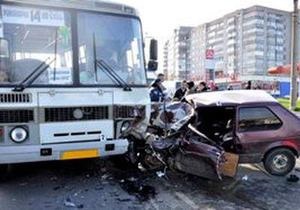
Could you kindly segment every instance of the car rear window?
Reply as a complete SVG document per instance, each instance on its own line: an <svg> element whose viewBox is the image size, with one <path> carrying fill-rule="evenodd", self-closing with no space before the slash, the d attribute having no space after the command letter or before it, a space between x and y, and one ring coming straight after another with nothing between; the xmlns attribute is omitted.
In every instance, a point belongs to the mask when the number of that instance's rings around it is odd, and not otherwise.
<svg viewBox="0 0 300 210"><path fill-rule="evenodd" d="M251 131L272 130L277 129L281 127L282 123L278 117L269 109L265 107L252 107L250 108L240 108L239 111L239 131L242 132Z"/></svg>

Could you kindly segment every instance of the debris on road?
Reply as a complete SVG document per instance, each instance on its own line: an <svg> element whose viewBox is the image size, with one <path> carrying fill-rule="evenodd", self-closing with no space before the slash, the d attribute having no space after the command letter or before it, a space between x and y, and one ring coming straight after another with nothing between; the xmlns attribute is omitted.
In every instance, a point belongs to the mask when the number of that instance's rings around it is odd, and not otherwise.
<svg viewBox="0 0 300 210"><path fill-rule="evenodd" d="M73 202L72 202L70 198L66 198L64 201L64 206L69 207L81 209L85 206L82 204L77 205Z"/></svg>
<svg viewBox="0 0 300 210"><path fill-rule="evenodd" d="M120 202L128 202L133 201L129 198L118 198L116 199Z"/></svg>
<svg viewBox="0 0 300 210"><path fill-rule="evenodd" d="M142 202L149 200L150 198L154 198L156 194L156 191L154 187L147 185L142 184L142 183L135 178L130 180L128 179L124 180L124 182L120 182L120 185L123 190L127 192L128 192L128 194L136 196L137 199Z"/></svg>
<svg viewBox="0 0 300 210"><path fill-rule="evenodd" d="M248 181L249 178L248 175L246 175L242 177L242 181Z"/></svg>
<svg viewBox="0 0 300 210"><path fill-rule="evenodd" d="M20 183L19 186L25 186L29 183L26 182L22 182L24 183Z"/></svg>
<svg viewBox="0 0 300 210"><path fill-rule="evenodd" d="M64 201L64 205L67 207L78 207L75 205L76 204L72 202L70 198L68 198Z"/></svg>
<svg viewBox="0 0 300 210"><path fill-rule="evenodd" d="M107 180L110 176L109 174L105 174L101 176L102 181L103 180Z"/></svg>
<svg viewBox="0 0 300 210"><path fill-rule="evenodd" d="M61 186L56 186L54 187L53 188L54 191L61 189Z"/></svg>
<svg viewBox="0 0 300 210"><path fill-rule="evenodd" d="M289 182L298 182L299 181L299 177L293 174L291 175L287 178L288 183Z"/></svg>
<svg viewBox="0 0 300 210"><path fill-rule="evenodd" d="M49 179L54 182L58 180L59 179L55 176L53 176Z"/></svg>
<svg viewBox="0 0 300 210"><path fill-rule="evenodd" d="M159 178L161 178L165 176L165 173L161 171L157 171L156 174Z"/></svg>

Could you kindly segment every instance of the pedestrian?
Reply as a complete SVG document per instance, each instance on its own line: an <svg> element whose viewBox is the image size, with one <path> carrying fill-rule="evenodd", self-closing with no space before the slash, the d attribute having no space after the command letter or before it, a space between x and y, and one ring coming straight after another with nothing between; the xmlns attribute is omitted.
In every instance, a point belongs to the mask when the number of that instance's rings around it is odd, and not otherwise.
<svg viewBox="0 0 300 210"><path fill-rule="evenodd" d="M197 92L204 92L208 91L208 88L206 82L202 81L203 82L200 82L197 88Z"/></svg>
<svg viewBox="0 0 300 210"><path fill-rule="evenodd" d="M157 77L157 80L158 78L161 82L160 83L160 88L162 92L166 90L166 89L163 84L163 83L165 80L165 75L161 73L159 73Z"/></svg>
<svg viewBox="0 0 300 210"><path fill-rule="evenodd" d="M152 85L151 84L150 92L150 96L151 102L163 102L164 96L164 95L160 87L161 83L161 80L160 79L156 79Z"/></svg>
<svg viewBox="0 0 300 210"><path fill-rule="evenodd" d="M176 91L173 98L174 101L181 101L182 99L186 94L188 88L186 80L183 80L181 83L181 87L178 89Z"/></svg>
<svg viewBox="0 0 300 210"><path fill-rule="evenodd" d="M227 88L227 90L233 90L233 86L231 85L230 84Z"/></svg>
<svg viewBox="0 0 300 210"><path fill-rule="evenodd" d="M210 80L207 86L206 82L205 85L207 88L206 92L208 90L212 91L216 91L215 90L216 85L213 80Z"/></svg>
<svg viewBox="0 0 300 210"><path fill-rule="evenodd" d="M187 86L188 88L186 92L186 95L192 94L197 92L196 89L195 83L193 81L189 81L188 83L187 81Z"/></svg>
<svg viewBox="0 0 300 210"><path fill-rule="evenodd" d="M245 89L249 90L253 88L251 87L252 85L251 81L248 81L246 86Z"/></svg>

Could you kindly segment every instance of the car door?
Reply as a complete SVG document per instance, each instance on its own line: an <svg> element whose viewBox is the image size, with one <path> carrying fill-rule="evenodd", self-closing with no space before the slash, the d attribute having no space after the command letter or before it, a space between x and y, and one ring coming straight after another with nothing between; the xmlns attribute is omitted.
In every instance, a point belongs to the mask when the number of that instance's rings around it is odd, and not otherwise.
<svg viewBox="0 0 300 210"><path fill-rule="evenodd" d="M236 133L236 140L238 151L240 154L240 162L260 162L266 147L271 143L275 141L280 140L281 132L282 122L278 116L267 106L241 106L237 108Z"/></svg>

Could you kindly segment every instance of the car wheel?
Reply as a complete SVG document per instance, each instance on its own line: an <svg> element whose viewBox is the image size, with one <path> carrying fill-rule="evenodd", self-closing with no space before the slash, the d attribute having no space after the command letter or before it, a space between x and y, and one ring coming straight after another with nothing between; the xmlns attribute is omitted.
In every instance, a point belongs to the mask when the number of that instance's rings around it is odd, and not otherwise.
<svg viewBox="0 0 300 210"><path fill-rule="evenodd" d="M277 148L279 149L275 149L267 154L265 157L264 162L264 166L267 172L271 174L271 175L280 176L284 176L291 172L295 166L296 161L294 153L290 150L285 148Z"/></svg>

